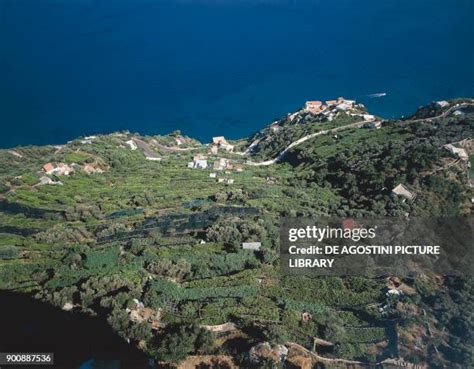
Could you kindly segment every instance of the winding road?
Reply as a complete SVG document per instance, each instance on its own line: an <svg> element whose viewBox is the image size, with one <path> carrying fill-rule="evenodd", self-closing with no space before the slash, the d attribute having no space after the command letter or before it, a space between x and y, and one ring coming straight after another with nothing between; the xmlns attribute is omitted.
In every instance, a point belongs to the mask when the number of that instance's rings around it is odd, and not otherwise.
<svg viewBox="0 0 474 369"><path fill-rule="evenodd" d="M266 161L261 162L257 162L247 161L245 164L255 166L266 166L274 164L281 160L286 153L294 147L304 142L313 138L321 135L335 133L342 130L352 128L358 128L369 122L364 120L365 121L360 121L346 125L338 127L328 130L324 130L313 133L305 136L293 142L282 151L274 158Z"/></svg>
<svg viewBox="0 0 474 369"><path fill-rule="evenodd" d="M253 166L268 166L274 164L278 162L284 157L286 153L294 147L298 145L315 137L326 134L331 134L340 131L353 128L359 128L366 124L372 121L365 121L365 120L338 127L328 130L324 130L311 134L305 136L293 142L282 151L274 158L266 161L259 162L247 161L246 164ZM416 119L412 120L405 121L402 123L410 124L418 122L437 119L446 117L454 111L460 109L465 108L469 106L474 106L474 101L471 102L463 103L452 106L440 115L432 117ZM244 152L248 152L248 148L247 150Z"/></svg>

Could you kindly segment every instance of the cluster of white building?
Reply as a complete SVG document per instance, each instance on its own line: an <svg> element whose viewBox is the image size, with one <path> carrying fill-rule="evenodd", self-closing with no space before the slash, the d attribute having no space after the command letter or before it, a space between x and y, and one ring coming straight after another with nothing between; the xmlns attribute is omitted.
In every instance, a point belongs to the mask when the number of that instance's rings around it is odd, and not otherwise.
<svg viewBox="0 0 474 369"><path fill-rule="evenodd" d="M328 100L324 102L319 100L309 101L305 102L305 108L304 110L311 113L316 114L322 113L326 109L334 108L340 111L346 111L354 108L356 102L353 100L347 100L340 96L337 100Z"/></svg>
<svg viewBox="0 0 474 369"><path fill-rule="evenodd" d="M81 170L88 174L103 173L104 171L101 167L95 164L86 163L82 166L78 164L74 163L70 165L65 163L60 162L56 164L51 163L47 163L43 165L42 170L43 174L40 178L39 182L34 186L51 185L63 185L63 183L59 181L53 179L48 176L68 176L73 173L77 170Z"/></svg>
<svg viewBox="0 0 474 369"><path fill-rule="evenodd" d="M74 168L64 163L59 163L56 165L51 164L53 163L48 163L44 165L43 165L42 169L47 175L66 176L74 172Z"/></svg>
<svg viewBox="0 0 474 369"><path fill-rule="evenodd" d="M212 163L212 169L216 171L229 171L234 170L237 172L243 172L243 167L238 164L233 164L229 159L225 158L218 158ZM187 163L187 167L193 169L206 169L211 168L211 166L208 162L208 157L202 154L197 154L193 156L193 161ZM210 174L215 174L214 172Z"/></svg>
<svg viewBox="0 0 474 369"><path fill-rule="evenodd" d="M310 101L306 101L303 111L308 112L315 115L321 114L325 117L330 121L332 121L338 112L346 112L351 110L357 107L364 107L360 104L358 105L355 100L348 100L343 97L340 97L335 100L328 100L324 102L318 100ZM294 119L300 112L296 112L289 116L290 121L294 120Z"/></svg>

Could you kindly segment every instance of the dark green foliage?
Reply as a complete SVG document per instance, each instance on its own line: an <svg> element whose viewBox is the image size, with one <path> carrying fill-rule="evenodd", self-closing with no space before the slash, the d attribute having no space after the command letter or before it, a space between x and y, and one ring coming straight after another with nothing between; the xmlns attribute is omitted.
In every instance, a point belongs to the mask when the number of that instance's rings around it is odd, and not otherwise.
<svg viewBox="0 0 474 369"><path fill-rule="evenodd" d="M239 249L241 242L252 241L259 241L266 238L266 232L264 227L260 224L252 220L253 219L239 220L233 219L233 221L223 218L207 229L206 234L208 240L210 241L221 242L228 246L232 246L234 250Z"/></svg>
<svg viewBox="0 0 474 369"><path fill-rule="evenodd" d="M86 259L85 257L84 267L88 269L105 268L112 268L118 264L119 258L119 249L115 247L111 247L107 250L101 251L90 251L86 253Z"/></svg>
<svg viewBox="0 0 474 369"><path fill-rule="evenodd" d="M213 338L211 333L204 329L194 326L183 325L181 326L172 326L168 327L164 335L164 337L159 343L156 354L159 359L172 362L179 362L186 358L190 354L195 352L204 353L209 352L212 348Z"/></svg>

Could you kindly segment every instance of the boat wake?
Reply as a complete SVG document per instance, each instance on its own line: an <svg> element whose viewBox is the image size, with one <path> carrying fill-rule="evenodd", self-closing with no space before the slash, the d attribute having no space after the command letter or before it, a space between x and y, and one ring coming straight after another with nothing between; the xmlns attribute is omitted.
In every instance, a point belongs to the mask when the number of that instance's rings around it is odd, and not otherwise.
<svg viewBox="0 0 474 369"><path fill-rule="evenodd" d="M381 93L376 93L367 95L367 97L374 98L378 98L383 97L387 95L387 93L383 92Z"/></svg>

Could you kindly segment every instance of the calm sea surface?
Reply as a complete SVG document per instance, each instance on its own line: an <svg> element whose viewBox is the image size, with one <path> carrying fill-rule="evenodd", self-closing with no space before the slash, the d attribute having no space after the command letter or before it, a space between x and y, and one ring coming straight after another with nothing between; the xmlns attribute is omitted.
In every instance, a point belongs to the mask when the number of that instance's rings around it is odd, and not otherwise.
<svg viewBox="0 0 474 369"><path fill-rule="evenodd" d="M195 0L0 0L0 148L23 144L61 143L77 136L125 129L146 134L166 133L176 129L204 141L217 134L237 138L249 135L283 114L297 109L308 99L329 99L341 95L363 101L372 112L388 117L404 115L433 100L474 95L474 0L464 0ZM385 97L368 97L376 93L387 93Z"/></svg>

